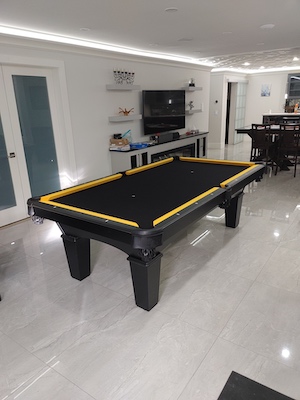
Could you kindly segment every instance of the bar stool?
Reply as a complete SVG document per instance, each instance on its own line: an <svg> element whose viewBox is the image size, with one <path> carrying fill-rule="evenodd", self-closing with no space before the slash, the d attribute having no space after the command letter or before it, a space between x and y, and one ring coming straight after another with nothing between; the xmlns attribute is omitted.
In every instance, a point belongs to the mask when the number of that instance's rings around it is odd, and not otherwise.
<svg viewBox="0 0 300 400"><path fill-rule="evenodd" d="M260 161L265 162L265 173L267 173L267 166L270 161L273 170L273 160L270 156L270 150L273 145L272 140L272 136L270 132L270 125L262 124L252 124L251 135L252 142L251 147L250 161Z"/></svg>
<svg viewBox="0 0 300 400"><path fill-rule="evenodd" d="M289 162L294 166L294 178L296 175L297 162L300 149L300 125L292 124L281 124L280 129L278 145L278 162L282 164ZM278 169L278 165L277 163L275 174L276 176Z"/></svg>

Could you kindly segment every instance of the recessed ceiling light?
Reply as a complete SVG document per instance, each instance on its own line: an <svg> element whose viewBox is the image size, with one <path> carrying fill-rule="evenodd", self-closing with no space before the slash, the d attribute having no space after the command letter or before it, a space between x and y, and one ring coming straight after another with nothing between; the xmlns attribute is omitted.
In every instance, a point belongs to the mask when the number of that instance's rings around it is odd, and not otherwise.
<svg viewBox="0 0 300 400"><path fill-rule="evenodd" d="M181 42L189 42L193 40L192 38L182 38L177 41Z"/></svg>
<svg viewBox="0 0 300 400"><path fill-rule="evenodd" d="M260 66L260 69L264 69L265 67L264 66Z"/></svg>
<svg viewBox="0 0 300 400"><path fill-rule="evenodd" d="M174 7L168 7L170 8L166 8L165 11L168 12L177 12L178 10L178 8Z"/></svg>
<svg viewBox="0 0 300 400"><path fill-rule="evenodd" d="M273 24L265 24L261 26L260 25L260 29L271 29L275 27L275 25Z"/></svg>
<svg viewBox="0 0 300 400"><path fill-rule="evenodd" d="M248 62L243 63L244 66L249 66L251 64Z"/></svg>
<svg viewBox="0 0 300 400"><path fill-rule="evenodd" d="M299 58L295 56L293 59L293 61L299 61Z"/></svg>

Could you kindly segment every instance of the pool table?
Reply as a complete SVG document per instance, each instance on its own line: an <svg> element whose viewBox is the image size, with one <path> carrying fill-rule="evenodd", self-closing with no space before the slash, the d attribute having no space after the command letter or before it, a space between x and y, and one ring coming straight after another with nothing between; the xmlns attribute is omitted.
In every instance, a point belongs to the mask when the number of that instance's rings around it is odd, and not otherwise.
<svg viewBox="0 0 300 400"><path fill-rule="evenodd" d="M52 193L27 200L28 212L35 223L40 223L45 219L56 221L62 232L62 236L71 275L75 279L82 280L90 274L90 238L116 247L127 254L130 265L136 304L140 307L148 311L157 304L159 296L160 266L162 254L161 250L173 240L175 235L206 215L217 206L225 209L226 226L234 228L238 225L241 211L243 192L246 185L255 180L259 181L263 174L264 166L249 162L243 162L182 157L173 157L167 159Z"/></svg>

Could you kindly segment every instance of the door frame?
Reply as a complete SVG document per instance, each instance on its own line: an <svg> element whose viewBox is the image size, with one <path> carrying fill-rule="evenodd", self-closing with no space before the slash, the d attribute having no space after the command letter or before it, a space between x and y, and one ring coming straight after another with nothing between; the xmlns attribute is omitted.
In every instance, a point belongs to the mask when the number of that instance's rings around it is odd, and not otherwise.
<svg viewBox="0 0 300 400"><path fill-rule="evenodd" d="M11 160L18 162L10 162L11 172L15 175L19 171L19 178L14 179L14 188L18 196L23 196L24 208L23 218L28 217L26 204L27 200L31 193L29 184L29 180L24 178L24 167L27 174L27 168L21 136L21 132L18 117L15 98L12 85L11 72L18 74L25 75L31 70L33 74L37 72L35 76L39 76L41 72L47 73L47 83L54 137L57 155L61 188L70 187L78 182L75 158L74 144L72 132L64 64L56 60L44 60L31 58L11 57L0 55L0 61L1 75L3 79L0 89L4 89L3 96L0 96L0 106L3 128L5 131L5 136L7 151L16 153L17 157ZM22 219L19 212L14 211L14 206L9 213L13 218L8 222L6 217L4 222L1 221L0 226Z"/></svg>
<svg viewBox="0 0 300 400"><path fill-rule="evenodd" d="M27 208L24 202L24 193L23 193L21 177L19 171L19 166L18 161L14 158L8 158L9 166L11 174L13 187L14 187L14 193L16 202L16 206L11 207L0 211L0 226L6 225L8 223L14 222L16 218L19 219L25 218ZM2 72L2 68L0 66L0 112L4 137L7 152L7 156L11 152L15 152L15 146L9 111L6 95L3 76Z"/></svg>

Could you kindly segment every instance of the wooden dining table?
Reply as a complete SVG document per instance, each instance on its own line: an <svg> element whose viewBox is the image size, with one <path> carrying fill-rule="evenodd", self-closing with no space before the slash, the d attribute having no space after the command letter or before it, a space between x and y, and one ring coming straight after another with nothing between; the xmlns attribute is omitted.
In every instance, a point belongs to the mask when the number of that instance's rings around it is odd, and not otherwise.
<svg viewBox="0 0 300 400"><path fill-rule="evenodd" d="M252 128L251 126L247 126L245 127L237 128L236 131L239 134L248 134L252 139ZM270 129L273 135L274 135L273 140L275 142L279 135L280 131L280 125L270 125Z"/></svg>
<svg viewBox="0 0 300 400"><path fill-rule="evenodd" d="M272 160L280 169L281 170L289 170L289 166L291 166L292 165L288 159L286 157L286 160L282 162L278 160L279 144L278 146L279 140L279 136L282 131L280 129L280 125L270 125L270 129L272 136L272 141L274 144L271 149L269 153L269 155ZM246 127L237 128L236 131L239 134L248 134L248 136L252 138L252 126L244 126Z"/></svg>

